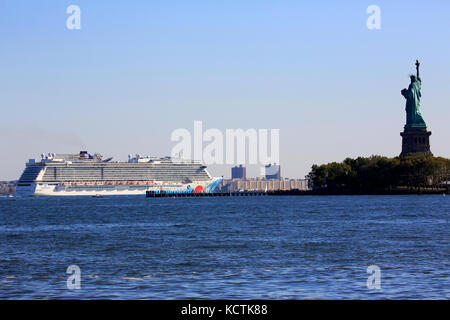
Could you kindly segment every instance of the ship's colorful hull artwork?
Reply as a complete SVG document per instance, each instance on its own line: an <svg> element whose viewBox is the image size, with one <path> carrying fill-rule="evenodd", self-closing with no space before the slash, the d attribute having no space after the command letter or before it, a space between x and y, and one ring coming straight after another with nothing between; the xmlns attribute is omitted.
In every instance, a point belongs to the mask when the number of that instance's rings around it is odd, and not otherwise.
<svg viewBox="0 0 450 320"><path fill-rule="evenodd" d="M50 196L109 195L145 195L146 191L173 193L209 193L214 192L223 179L219 178L213 178L202 163L190 160L176 159L168 157L162 158L134 156L130 155L128 162L113 162L110 157L105 160L98 154L91 155L84 151L79 154L70 154L60 155L54 154L42 155L42 159L39 163L32 159L28 162L16 186L15 196Z"/></svg>
<svg viewBox="0 0 450 320"><path fill-rule="evenodd" d="M186 188L184 192L187 193L202 193L200 192L206 193L210 193L214 192L217 187L222 181L224 179L220 178L216 178L213 182L209 184L205 187L201 186L202 185L197 185L195 188L189 185Z"/></svg>

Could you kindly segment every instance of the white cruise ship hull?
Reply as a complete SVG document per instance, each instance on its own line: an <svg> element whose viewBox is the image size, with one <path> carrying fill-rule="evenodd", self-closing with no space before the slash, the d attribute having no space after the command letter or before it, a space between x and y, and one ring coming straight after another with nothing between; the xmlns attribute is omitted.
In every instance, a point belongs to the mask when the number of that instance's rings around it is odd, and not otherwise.
<svg viewBox="0 0 450 320"><path fill-rule="evenodd" d="M101 195L105 196L112 195L145 195L146 191L160 191L162 190L171 193L182 193L189 189L192 184L188 185L161 188L149 186L134 186L112 187L71 187L34 183L32 183L28 186L17 186L15 192L15 196L92 196ZM201 186L203 190L209 186L203 186L200 184L196 185L194 184L195 187ZM217 184L221 178L215 180Z"/></svg>
<svg viewBox="0 0 450 320"><path fill-rule="evenodd" d="M142 157L138 155L134 158L130 156L128 162L112 162L110 158L104 161L100 156L93 156L82 150L79 155L75 154L58 155L54 154L42 155L42 159L39 163L33 159L29 160L16 186L15 196L72 196L121 195L143 195L148 191L164 191L168 193L184 193L213 192L223 178L214 178L207 172L206 167L200 162L167 157L163 158Z"/></svg>

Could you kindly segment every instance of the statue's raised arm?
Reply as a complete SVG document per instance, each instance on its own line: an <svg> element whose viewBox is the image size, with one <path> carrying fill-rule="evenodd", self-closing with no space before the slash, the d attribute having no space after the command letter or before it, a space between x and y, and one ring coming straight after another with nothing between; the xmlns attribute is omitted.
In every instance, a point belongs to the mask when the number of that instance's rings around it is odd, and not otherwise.
<svg viewBox="0 0 450 320"><path fill-rule="evenodd" d="M416 60L415 66L416 64L416 70L417 78L420 82L421 80L419 74L419 68L420 64L419 60Z"/></svg>

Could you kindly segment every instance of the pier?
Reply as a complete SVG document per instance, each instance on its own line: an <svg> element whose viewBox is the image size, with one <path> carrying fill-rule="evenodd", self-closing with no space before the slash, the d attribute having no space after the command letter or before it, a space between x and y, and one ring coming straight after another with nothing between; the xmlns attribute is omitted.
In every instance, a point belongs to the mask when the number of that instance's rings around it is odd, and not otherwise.
<svg viewBox="0 0 450 320"><path fill-rule="evenodd" d="M267 196L269 193L261 192L226 192L202 193L204 192L198 193L170 193L162 191L161 192L157 191L146 191L146 197L151 198L161 198L168 197L172 198L195 197L220 197L243 196Z"/></svg>
<svg viewBox="0 0 450 320"><path fill-rule="evenodd" d="M247 191L225 192L215 192L209 193L203 192L197 193L189 192L191 193L183 192L179 193L162 191L146 191L146 197L151 198L185 198L214 197L238 197L261 196L332 196L367 195L422 195L430 194L443 195L450 194L448 188L446 189L432 189L412 190L405 189L403 190L381 190L369 192L362 190L359 192L351 191L331 192L327 190L279 190L263 192L265 191Z"/></svg>
<svg viewBox="0 0 450 320"><path fill-rule="evenodd" d="M268 192L260 191L251 191L229 192L222 192L202 193L204 192L196 193L191 192L189 193L185 192L179 193L175 193L163 191L146 191L146 197L151 198L173 198L196 197L227 197L260 196L272 196L295 195L303 195L310 194L310 192L302 190L290 190L288 191L266 191Z"/></svg>

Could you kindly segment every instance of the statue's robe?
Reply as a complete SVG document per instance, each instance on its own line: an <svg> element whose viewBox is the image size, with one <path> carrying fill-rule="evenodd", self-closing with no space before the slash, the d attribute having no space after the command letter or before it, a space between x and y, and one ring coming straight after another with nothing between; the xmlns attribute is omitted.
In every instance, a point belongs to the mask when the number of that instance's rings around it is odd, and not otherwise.
<svg viewBox="0 0 450 320"><path fill-rule="evenodd" d="M407 125L412 126L426 126L425 122L420 111L421 87L421 81L419 77L418 79L410 84L407 90L404 90L402 93L406 99L406 103Z"/></svg>

